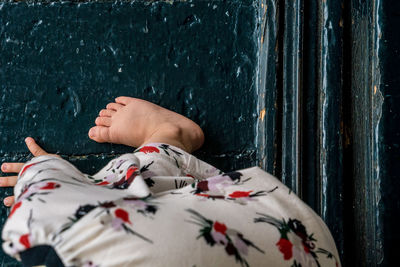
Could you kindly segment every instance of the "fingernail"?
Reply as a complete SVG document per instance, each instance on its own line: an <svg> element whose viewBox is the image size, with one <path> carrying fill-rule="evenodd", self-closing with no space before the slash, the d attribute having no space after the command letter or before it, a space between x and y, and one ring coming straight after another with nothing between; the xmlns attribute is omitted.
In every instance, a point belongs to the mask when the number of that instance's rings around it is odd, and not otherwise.
<svg viewBox="0 0 400 267"><path fill-rule="evenodd" d="M11 204L11 200L6 198L7 199L3 199L5 200L3 201L6 206L12 205Z"/></svg>
<svg viewBox="0 0 400 267"><path fill-rule="evenodd" d="M8 169L8 165L6 164L2 164L1 168L2 168L3 171L6 171Z"/></svg>
<svg viewBox="0 0 400 267"><path fill-rule="evenodd" d="M30 138L28 136L26 139L25 137L25 141L27 144L30 140Z"/></svg>

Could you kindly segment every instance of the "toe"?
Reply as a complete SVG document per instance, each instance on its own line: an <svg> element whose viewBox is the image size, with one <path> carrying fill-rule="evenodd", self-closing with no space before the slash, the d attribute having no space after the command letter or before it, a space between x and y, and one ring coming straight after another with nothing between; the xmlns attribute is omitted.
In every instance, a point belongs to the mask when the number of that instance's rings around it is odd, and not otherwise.
<svg viewBox="0 0 400 267"><path fill-rule="evenodd" d="M106 108L110 110L119 111L117 110L121 109L124 105L117 103L110 103L108 104L107 104Z"/></svg>
<svg viewBox="0 0 400 267"><path fill-rule="evenodd" d="M109 131L109 127L99 126L94 126L96 127L92 127L89 131L89 138L97 142L102 143L106 142L110 142Z"/></svg>
<svg viewBox="0 0 400 267"><path fill-rule="evenodd" d="M104 126L109 127L111 124L111 118L109 117L97 117L95 121L95 124L98 126Z"/></svg>
<svg viewBox="0 0 400 267"><path fill-rule="evenodd" d="M121 96L119 97L118 97L115 99L116 103L122 104L125 105L129 104L133 99L134 101L134 98L130 97Z"/></svg>
<svg viewBox="0 0 400 267"><path fill-rule="evenodd" d="M100 116L103 117L110 117L117 112L115 110L107 109L102 109L99 113Z"/></svg>

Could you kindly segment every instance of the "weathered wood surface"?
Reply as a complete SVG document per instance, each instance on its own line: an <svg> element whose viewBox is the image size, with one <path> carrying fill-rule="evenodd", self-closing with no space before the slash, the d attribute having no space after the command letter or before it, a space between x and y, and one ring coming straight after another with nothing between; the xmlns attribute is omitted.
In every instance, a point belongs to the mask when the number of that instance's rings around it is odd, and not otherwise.
<svg viewBox="0 0 400 267"><path fill-rule="evenodd" d="M86 1L80 2L36 1L0 3L0 156L5 160L25 160L29 158L23 143L24 136L32 135L51 152L59 152L85 172L93 172L112 157L131 150L121 146L96 144L88 139L86 133L100 109L117 95L131 95L147 99L190 117L204 127L207 143L197 155L224 170L243 168L257 164L278 177L304 199L327 223L333 234L345 266L394 266L400 242L400 232L397 226L400 202L397 192L400 187L400 104L399 46L400 4L397 0L310 1L302 0L250 0L212 1L194 0L190 1ZM16 263L3 255L2 266L11 266ZM2 221L7 217L7 209L1 207ZM3 190L3 195L11 194Z"/></svg>
<svg viewBox="0 0 400 267"><path fill-rule="evenodd" d="M147 99L191 118L202 126L206 135L206 144L197 155L225 171L257 165L256 130L259 113L257 106L257 90L259 31L258 17L259 5L252 1L180 1L125 1L121 2L97 1L78 3L66 2L38 3L16 2L0 2L0 155L3 161L27 160L29 156L23 141L26 136L33 136L50 152L59 152L85 172L92 173L112 157L133 150L125 147L105 144L101 145L89 140L87 133L98 113L110 101L121 94ZM7 217L7 209L1 205L1 222ZM3 265L10 264L10 259L2 258ZM1 190L2 197L12 192Z"/></svg>

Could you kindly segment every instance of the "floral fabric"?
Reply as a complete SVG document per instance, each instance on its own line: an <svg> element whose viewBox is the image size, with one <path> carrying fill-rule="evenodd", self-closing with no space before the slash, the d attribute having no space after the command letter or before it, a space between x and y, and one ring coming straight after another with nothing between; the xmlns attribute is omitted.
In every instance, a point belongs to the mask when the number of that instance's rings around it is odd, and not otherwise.
<svg viewBox="0 0 400 267"><path fill-rule="evenodd" d="M3 250L11 256L19 259L22 252L41 245L52 246L65 266L303 266L340 266L337 250L330 233L323 221L302 201L277 179L257 167L224 174L214 167L173 146L158 143L145 145L131 154L125 154L113 160L93 176L83 174L67 161L51 156L39 156L25 164L19 175L18 182L14 189L16 199L2 232Z"/></svg>

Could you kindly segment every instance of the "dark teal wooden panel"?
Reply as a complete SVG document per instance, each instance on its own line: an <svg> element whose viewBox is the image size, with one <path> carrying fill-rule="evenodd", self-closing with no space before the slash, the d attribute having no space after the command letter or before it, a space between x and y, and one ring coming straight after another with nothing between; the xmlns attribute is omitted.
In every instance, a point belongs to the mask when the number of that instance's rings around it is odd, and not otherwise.
<svg viewBox="0 0 400 267"><path fill-rule="evenodd" d="M303 139L313 143L315 158L315 177L311 178L312 183L308 183L308 173L304 167L303 182L305 188L315 187L314 195L308 194L306 198L317 205L313 206L328 225L335 239L340 254L344 256L344 243L346 239L344 232L343 196L342 137L343 120L342 113L343 64L343 15L342 8L345 1L318 1L316 10L318 19L316 24L316 48L314 56L317 63L309 69L305 69L304 72L315 72L315 81L310 81L316 89L314 96L315 114L305 113L304 116L315 120L315 134L308 137L303 132ZM303 89L307 90L309 85L305 82ZM303 142L302 148L308 146L308 142ZM309 99L303 98L305 106ZM309 161L305 154L303 162ZM306 40L309 42L314 40Z"/></svg>
<svg viewBox="0 0 400 267"><path fill-rule="evenodd" d="M246 167L257 164L279 177L321 215L331 229L345 266L393 266L400 238L396 223L400 209L400 199L397 195L399 171L400 115L398 86L399 38L394 25L399 25L400 4L393 0L340 1L266 0L200 1L183 2L109 2L33 4L19 3L0 3L0 128L1 138L0 155L6 160L28 159L22 139L28 134L38 138L43 145L52 152L58 151L84 171L93 172L111 157L131 150L120 146L94 144L85 135L98 111L113 97L125 94L145 98L188 116L196 121L205 129L207 141L199 156L225 170ZM9 258L3 258L3 265L14 264ZM1 213L3 220L8 212L2 207Z"/></svg>
<svg viewBox="0 0 400 267"><path fill-rule="evenodd" d="M378 88L383 98L382 109L378 127L378 139L379 145L377 152L379 159L379 177L381 180L380 191L381 189L381 198L378 211L382 221L382 237L384 247L380 249L383 253L382 265L396 265L398 261L398 253L400 250L400 231L398 223L400 220L400 198L398 192L400 188L400 105L400 77L399 73L400 67L400 36L398 33L398 28L400 24L400 1L391 0L389 1L380 1L378 7L378 23L380 27L376 37L380 40L378 53L381 70L381 80ZM378 105L381 101L376 101Z"/></svg>
<svg viewBox="0 0 400 267"><path fill-rule="evenodd" d="M397 179L399 172L395 163L399 158L399 125L396 121L399 111L393 104L397 96L396 84L398 75L397 69L399 40L393 25L398 25L399 4L393 2L369 1L279 1L277 84L277 119L276 126L280 132L277 138L276 174L320 214L331 230L345 266L394 266L394 251L398 249L399 232L394 225L397 217L389 218L399 211L399 198L394 196L394 188L400 188Z"/></svg>
<svg viewBox="0 0 400 267"><path fill-rule="evenodd" d="M225 170L237 169L256 165L257 150L258 88L259 59L258 54L260 36L259 1L199 1L177 1L88 2L82 3L62 2L28 4L24 2L2 2L0 7L0 155L3 161L25 160L29 158L23 141L25 136L33 136L50 152L58 152L85 172L92 173L113 156L132 150L121 146L96 144L88 139L87 134L99 110L116 96L127 95L144 98L190 117L202 126L206 135L206 144L196 155ZM3 267L13 262L9 258L2 256ZM8 211L1 205L2 223ZM2 196L10 194L2 189Z"/></svg>
<svg viewBox="0 0 400 267"><path fill-rule="evenodd" d="M353 166L352 171L354 183L353 187L354 201L354 243L361 247L353 255L353 264L360 266L389 266L384 257L384 241L382 234L381 184L383 177L379 168L383 167L379 153L382 137L379 130L382 113L382 105L384 100L381 90L381 72L385 71L380 64L379 50L382 43L380 39L381 31L380 15L382 11L382 7L379 1L352 1L351 8L351 14L353 18L351 40L352 49L351 86L351 125L352 141L351 145Z"/></svg>
<svg viewBox="0 0 400 267"><path fill-rule="evenodd" d="M156 2L151 4L138 2L128 3L88 3L82 4L64 3L28 5L24 3L3 3L1 11L1 104L3 111L1 127L2 135L1 153L24 153L23 137L28 134L38 138L48 150L68 154L96 154L127 151L119 147L94 144L85 136L98 111L117 95L131 95L148 99L192 118L205 128L208 141L201 155L210 159L222 168L243 167L254 163L255 155L254 136L257 117L255 89L257 58L257 9L250 1L218 2L199 1L194 3L174 3ZM65 133L59 129L69 129Z"/></svg>
<svg viewBox="0 0 400 267"><path fill-rule="evenodd" d="M354 191L355 217L355 243L361 247L355 254L355 262L361 266L396 266L398 261L397 257L399 248L400 232L398 225L400 206L400 199L397 192L400 187L400 168L398 163L400 158L399 146L400 140L400 115L399 102L400 96L398 88L399 84L400 41L398 33L400 6L399 1L352 1L351 9L353 18L352 35L353 59L352 72L352 108L353 112L352 121L354 167L353 172L355 179Z"/></svg>
<svg viewBox="0 0 400 267"><path fill-rule="evenodd" d="M278 75L277 77L278 67L277 62L279 57L278 48L278 37L279 15L278 0L266 0L260 2L260 19L259 52L259 60L258 91L257 95L259 116L257 122L257 139L256 139L258 151L258 160L259 165L269 172L275 175L279 175L280 171L279 167L278 152L277 146L280 133L277 124L279 123L277 114L278 96L278 92L276 89L278 85Z"/></svg>
<svg viewBox="0 0 400 267"><path fill-rule="evenodd" d="M342 140L342 112L341 108L343 79L342 75L343 29L342 1L299 1L282 1L280 12L282 18L280 22L281 31L280 60L281 68L278 79L282 79L282 84L278 88L278 110L281 130L281 143L277 145L280 150L280 176L283 182L299 195L323 218L331 230L337 244L340 255L344 256L343 197Z"/></svg>
<svg viewBox="0 0 400 267"><path fill-rule="evenodd" d="M301 48L302 38L302 19L301 15L302 9L302 0L297 0L293 1L285 1L282 11L284 16L283 20L282 31L283 36L282 45L282 87L282 105L280 109L282 124L281 165L281 175L282 182L290 188L301 197L302 193L301 187L300 170L300 109L300 97L302 82L302 67L301 62L302 52Z"/></svg>

